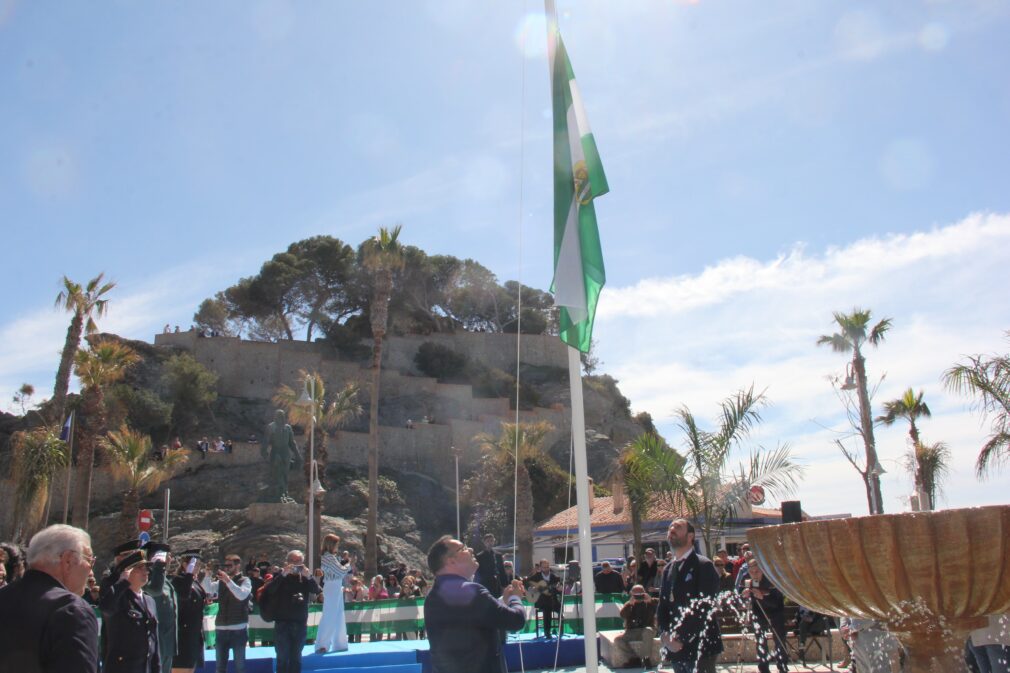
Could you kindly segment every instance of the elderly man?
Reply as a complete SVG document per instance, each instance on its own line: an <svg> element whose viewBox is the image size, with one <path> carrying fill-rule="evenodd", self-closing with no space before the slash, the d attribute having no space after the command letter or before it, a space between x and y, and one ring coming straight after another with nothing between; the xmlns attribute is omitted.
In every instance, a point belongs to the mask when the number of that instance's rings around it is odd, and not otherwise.
<svg viewBox="0 0 1010 673"><path fill-rule="evenodd" d="M502 631L518 631L525 623L525 612L520 598L523 593L522 581L516 579L504 588L501 600L495 597L482 586L472 581L478 565L471 550L461 542L447 535L434 542L428 553L428 565L435 578L434 585L424 602L425 625L429 638L433 673L506 673Z"/></svg>
<svg viewBox="0 0 1010 673"><path fill-rule="evenodd" d="M274 617L274 638L277 667L277 673L301 673L302 649L305 644L308 616L308 606L320 592L320 588L304 563L304 555L302 551L294 550L288 553L285 564L279 577L274 577L264 589L261 603Z"/></svg>
<svg viewBox="0 0 1010 673"><path fill-rule="evenodd" d="M64 525L53 525L37 533L30 541L27 557L29 568L21 580L0 589L0 670L22 673L95 673L98 669L98 622L93 610L81 597L95 561L91 548L90 536L84 530Z"/></svg>
<svg viewBox="0 0 1010 673"><path fill-rule="evenodd" d="M608 561L603 561L601 565L601 570L595 575L594 579L595 589L596 593L610 594L611 593L624 593L624 582L621 574L614 571L611 565Z"/></svg>
<svg viewBox="0 0 1010 673"><path fill-rule="evenodd" d="M655 635L655 621L658 599L649 595L641 584L637 584L632 587L629 600L621 608L620 615L624 621L625 631L614 639L615 648L620 652L622 662L637 659L646 668L652 667L651 654L653 639Z"/></svg>

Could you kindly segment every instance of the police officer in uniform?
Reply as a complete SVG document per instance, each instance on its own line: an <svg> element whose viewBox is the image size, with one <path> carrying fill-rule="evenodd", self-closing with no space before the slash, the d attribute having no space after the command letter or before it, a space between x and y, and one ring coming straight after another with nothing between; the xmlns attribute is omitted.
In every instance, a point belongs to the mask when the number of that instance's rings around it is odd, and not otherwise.
<svg viewBox="0 0 1010 673"><path fill-rule="evenodd" d="M176 592L172 583L166 577L167 567L171 560L169 545L152 541L143 546L150 561L150 573L148 583L143 590L155 601L158 624L159 650L162 670L167 673L173 668L173 659L177 651L177 627L178 609Z"/></svg>
<svg viewBox="0 0 1010 673"><path fill-rule="evenodd" d="M115 584L120 578L120 573L115 571L120 562L141 548L142 544L138 539L131 539L113 549L114 559L104 574L99 584L99 611L102 597L111 593ZM103 619L100 625L100 647L101 661L105 660L107 651L108 639L107 622Z"/></svg>
<svg viewBox="0 0 1010 673"><path fill-rule="evenodd" d="M139 550L126 557L114 567L111 577L118 579L100 595L100 605L107 636L103 673L161 673L158 639L157 609L154 600L142 591L149 578L149 571L145 551Z"/></svg>
<svg viewBox="0 0 1010 673"><path fill-rule="evenodd" d="M199 560L202 554L200 549L185 550L180 554L181 562L178 574L171 579L176 593L178 604L178 647L172 665L177 669L192 671L196 668L204 665L203 611L207 595L203 587L195 578L199 570Z"/></svg>

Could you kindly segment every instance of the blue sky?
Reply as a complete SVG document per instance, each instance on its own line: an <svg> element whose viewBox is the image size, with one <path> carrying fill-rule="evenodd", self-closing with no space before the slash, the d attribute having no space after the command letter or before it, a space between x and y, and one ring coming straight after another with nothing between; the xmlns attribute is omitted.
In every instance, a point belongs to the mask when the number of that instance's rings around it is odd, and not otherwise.
<svg viewBox="0 0 1010 673"><path fill-rule="evenodd" d="M1004 293L1010 234L1010 79L1010 8L997 0L887 3L777 1L758 3L559 1L560 22L612 189L597 204L608 275L598 330L603 369L618 378L635 409L649 410L676 444L673 410L684 403L704 417L725 396L752 381L775 401L757 441L790 441L810 468L798 496L813 513L865 510L858 478L830 445L841 408L823 377L842 368L842 359L812 345L831 326L830 312L861 304L895 320L895 329L869 365L886 378L877 399L893 398L906 386L924 387L935 412L923 435L950 442L956 461L945 504L955 506L1005 501L1006 472L979 486L969 468L985 427L938 384L939 373L964 353L1003 350L1010 312ZM187 324L199 301L244 275L293 240L326 232L355 245L381 225L404 224L404 239L430 252L477 258L500 276L547 288L551 274L550 120L542 9L536 2L291 3L279 1L199 3L67 3L0 0L0 216L6 249L0 322L0 401L25 380L49 390L66 321L50 309L62 273L83 280L102 270L119 282L106 328L147 340L165 323ZM889 510L900 509L910 486L900 467L902 429L879 430Z"/></svg>

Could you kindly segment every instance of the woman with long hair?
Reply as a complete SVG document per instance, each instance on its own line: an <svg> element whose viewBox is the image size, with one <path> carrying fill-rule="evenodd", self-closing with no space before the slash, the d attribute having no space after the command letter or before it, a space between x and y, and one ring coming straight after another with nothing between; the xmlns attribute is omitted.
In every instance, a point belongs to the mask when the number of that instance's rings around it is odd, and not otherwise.
<svg viewBox="0 0 1010 673"><path fill-rule="evenodd" d="M347 651L348 641L344 608L344 599L343 580L353 569L352 563L341 563L337 553L341 537L334 534L327 534L323 540L321 552L321 568L324 581L323 592L323 608L318 630L315 647L317 653Z"/></svg>

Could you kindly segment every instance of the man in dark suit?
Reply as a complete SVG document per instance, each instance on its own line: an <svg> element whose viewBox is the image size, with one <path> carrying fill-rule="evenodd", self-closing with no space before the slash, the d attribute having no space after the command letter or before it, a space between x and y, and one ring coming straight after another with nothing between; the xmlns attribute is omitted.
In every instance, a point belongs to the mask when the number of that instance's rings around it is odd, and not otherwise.
<svg viewBox="0 0 1010 673"><path fill-rule="evenodd" d="M99 601L108 640L104 657L103 673L161 673L158 633L157 608L153 598L142 592L149 579L149 571L145 551L139 550L126 557L113 568L113 577L119 578L110 586L103 586Z"/></svg>
<svg viewBox="0 0 1010 673"><path fill-rule="evenodd" d="M503 589L502 599L495 598L486 588L472 581L478 566L471 550L461 542L447 535L436 541L428 551L428 565L435 578L434 584L424 603L425 624L430 644L433 673L506 673L502 631L517 631L525 625L525 612L520 597L523 592L522 582L515 580Z"/></svg>
<svg viewBox="0 0 1010 673"><path fill-rule="evenodd" d="M485 534L482 539L485 549L476 556L478 567L476 580L487 589L492 595L497 597L501 595L503 587L509 583L505 573L503 557L494 551L496 541L494 534Z"/></svg>
<svg viewBox="0 0 1010 673"><path fill-rule="evenodd" d="M668 540L675 558L664 570L657 616L663 645L676 673L714 673L716 659L723 650L718 622L712 609L719 591L719 576L712 561L694 551L695 530L691 523L683 518L672 521L668 530Z"/></svg>
<svg viewBox="0 0 1010 673"><path fill-rule="evenodd" d="M27 557L29 568L20 580L0 589L0 671L22 673L95 673L98 669L98 622L93 610L81 597L95 561L91 548L90 536L84 530L64 525L53 525L37 533L30 542Z"/></svg>
<svg viewBox="0 0 1010 673"><path fill-rule="evenodd" d="M560 602L559 598L561 579L551 571L549 560L543 559L539 562L537 571L526 578L526 588L536 597L534 605L537 611L541 613L544 626L544 636L551 636L552 614L560 610Z"/></svg>

